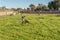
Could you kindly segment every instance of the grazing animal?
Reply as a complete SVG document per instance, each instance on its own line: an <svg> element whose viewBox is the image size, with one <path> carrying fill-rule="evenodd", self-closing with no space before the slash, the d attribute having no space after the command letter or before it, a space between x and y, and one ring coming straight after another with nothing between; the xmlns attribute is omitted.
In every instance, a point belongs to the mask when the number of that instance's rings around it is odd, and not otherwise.
<svg viewBox="0 0 60 40"><path fill-rule="evenodd" d="M29 21L25 19L25 16L22 16L22 24L30 23L29 22Z"/></svg>

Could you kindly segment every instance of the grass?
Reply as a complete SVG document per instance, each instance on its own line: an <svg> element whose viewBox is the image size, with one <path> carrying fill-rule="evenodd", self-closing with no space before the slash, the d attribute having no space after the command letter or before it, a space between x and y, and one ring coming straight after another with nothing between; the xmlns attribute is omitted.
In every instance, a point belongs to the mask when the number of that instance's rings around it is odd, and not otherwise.
<svg viewBox="0 0 60 40"><path fill-rule="evenodd" d="M0 40L60 40L60 16L53 15L51 14L52 15L42 14L41 15L35 14L22 14L26 16L26 19L31 23L27 24L29 23L25 24L21 24L21 19L20 15L10 16L4 16L0 17Z"/></svg>

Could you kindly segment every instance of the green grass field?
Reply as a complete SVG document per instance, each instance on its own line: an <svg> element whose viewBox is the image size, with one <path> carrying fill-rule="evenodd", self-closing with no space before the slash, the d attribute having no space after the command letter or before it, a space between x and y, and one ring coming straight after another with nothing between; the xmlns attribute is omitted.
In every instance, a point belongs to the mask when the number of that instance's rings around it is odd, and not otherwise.
<svg viewBox="0 0 60 40"><path fill-rule="evenodd" d="M0 19L0 40L60 40L60 17L55 15L50 14L52 15L42 14L41 15L35 14L22 14L26 16L26 18L30 23L25 24L21 24L21 19L20 15L12 16L1 16Z"/></svg>

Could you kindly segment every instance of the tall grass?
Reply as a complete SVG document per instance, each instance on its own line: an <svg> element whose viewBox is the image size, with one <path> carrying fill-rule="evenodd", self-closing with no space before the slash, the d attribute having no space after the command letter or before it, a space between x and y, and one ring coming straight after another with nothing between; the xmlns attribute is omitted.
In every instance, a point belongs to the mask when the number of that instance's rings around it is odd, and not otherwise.
<svg viewBox="0 0 60 40"><path fill-rule="evenodd" d="M30 23L25 24L21 24L21 16L20 15L10 16L6 16L0 17L0 40L60 40L60 17L58 17L54 15L40 14L42 15L34 14L23 14Z"/></svg>

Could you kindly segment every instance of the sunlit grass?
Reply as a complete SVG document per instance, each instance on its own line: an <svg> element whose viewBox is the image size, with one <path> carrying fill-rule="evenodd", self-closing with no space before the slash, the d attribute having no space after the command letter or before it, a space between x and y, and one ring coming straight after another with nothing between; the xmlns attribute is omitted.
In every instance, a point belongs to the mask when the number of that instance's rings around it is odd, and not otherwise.
<svg viewBox="0 0 60 40"><path fill-rule="evenodd" d="M30 23L25 24L21 24L21 16L20 15L10 16L4 16L0 17L0 40L60 40L60 17L55 15L50 14L52 15L42 14L41 15L35 14L23 14Z"/></svg>

